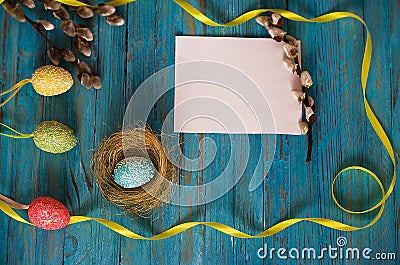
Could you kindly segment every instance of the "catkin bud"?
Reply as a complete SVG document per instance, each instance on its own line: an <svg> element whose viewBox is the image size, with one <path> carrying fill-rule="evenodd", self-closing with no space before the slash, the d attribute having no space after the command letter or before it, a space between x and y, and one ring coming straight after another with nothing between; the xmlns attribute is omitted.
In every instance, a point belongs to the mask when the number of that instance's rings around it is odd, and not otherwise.
<svg viewBox="0 0 400 265"><path fill-rule="evenodd" d="M61 4L58 2L54 1L50 1L46 3L45 1L44 6L46 10L50 10L55 11L60 9L61 8Z"/></svg>
<svg viewBox="0 0 400 265"><path fill-rule="evenodd" d="M67 62L74 62L76 61L76 57L74 53L69 49L64 49L60 51L60 53L63 59Z"/></svg>
<svg viewBox="0 0 400 265"><path fill-rule="evenodd" d="M300 121L299 123L299 127L303 135L306 135L308 131L308 124L305 122Z"/></svg>
<svg viewBox="0 0 400 265"><path fill-rule="evenodd" d="M37 20L38 25L39 24L47 31L53 30L55 28L54 24L53 24L46 20Z"/></svg>
<svg viewBox="0 0 400 265"><path fill-rule="evenodd" d="M76 26L76 31L77 35L83 38L87 41L93 41L93 33L90 31L91 30L83 26L78 26L77 28Z"/></svg>
<svg viewBox="0 0 400 265"><path fill-rule="evenodd" d="M290 35L285 35L286 41L290 44L294 46L298 47L298 40L293 37Z"/></svg>
<svg viewBox="0 0 400 265"><path fill-rule="evenodd" d="M298 56L298 50L296 46L286 43L283 46L283 48L285 52L287 57L292 58L294 58Z"/></svg>
<svg viewBox="0 0 400 265"><path fill-rule="evenodd" d="M314 99L310 96L308 96L309 107L310 105L311 109L313 107L315 103Z"/></svg>
<svg viewBox="0 0 400 265"><path fill-rule="evenodd" d="M101 16L105 16L106 17L111 15L115 13L116 10L114 6L109 5L105 4L99 4L95 11L97 13Z"/></svg>
<svg viewBox="0 0 400 265"><path fill-rule="evenodd" d="M90 68L85 62L81 61L80 61L76 63L76 67L78 71L78 72L83 73L91 73L91 69Z"/></svg>
<svg viewBox="0 0 400 265"><path fill-rule="evenodd" d="M27 7L31 9L35 7L35 3L34 0L18 0L18 1Z"/></svg>
<svg viewBox="0 0 400 265"><path fill-rule="evenodd" d="M8 14L22 23L26 21L24 12L22 8L17 3L14 7L11 3L7 2L3 2L2 5L2 6Z"/></svg>
<svg viewBox="0 0 400 265"><path fill-rule="evenodd" d="M305 98L305 93L300 90L291 90L292 95L296 101L297 100L300 104Z"/></svg>
<svg viewBox="0 0 400 265"><path fill-rule="evenodd" d="M124 25L124 19L119 15L115 13L111 15L106 17L106 22L111 25L114 26L120 26Z"/></svg>
<svg viewBox="0 0 400 265"><path fill-rule="evenodd" d="M314 112L311 107L306 107L305 109L306 119L309 123L310 121L311 116L315 115L314 114Z"/></svg>
<svg viewBox="0 0 400 265"><path fill-rule="evenodd" d="M102 86L100 77L96 74L92 73L91 75L91 79L93 87L93 88L98 89L100 89Z"/></svg>
<svg viewBox="0 0 400 265"><path fill-rule="evenodd" d="M274 27L272 27L272 26L268 28L268 32L273 38L277 36L283 37L283 36L287 33L282 30L282 29Z"/></svg>
<svg viewBox="0 0 400 265"><path fill-rule="evenodd" d="M91 50L89 42L88 42L84 39L80 37L76 37L78 38L75 38L75 45L82 54L88 57L91 55Z"/></svg>
<svg viewBox="0 0 400 265"><path fill-rule="evenodd" d="M280 24L279 20L281 20L281 16L279 14L273 13L271 16L272 23L273 25L277 25L277 27L279 22Z"/></svg>
<svg viewBox="0 0 400 265"><path fill-rule="evenodd" d="M297 69L298 66L292 58L285 57L283 62L288 69L291 73L295 73Z"/></svg>
<svg viewBox="0 0 400 265"><path fill-rule="evenodd" d="M53 64L57 66L58 65L59 65L61 57L61 55L59 51L56 49L52 48L47 52L49 57L49 58Z"/></svg>
<svg viewBox="0 0 400 265"><path fill-rule="evenodd" d="M271 17L267 16L259 16L256 18L256 22L261 25L267 28L271 25Z"/></svg>
<svg viewBox="0 0 400 265"><path fill-rule="evenodd" d="M91 8L84 6L82 6L78 8L77 12L78 16L80 16L82 18L89 18L93 17L94 13L94 12Z"/></svg>
<svg viewBox="0 0 400 265"><path fill-rule="evenodd" d="M303 71L301 74L300 78L301 82L301 85L307 88L311 87L313 84L312 78L311 77L309 73L307 72L309 71Z"/></svg>
<svg viewBox="0 0 400 265"><path fill-rule="evenodd" d="M75 37L76 34L75 27L72 20L63 20L60 25L61 29L63 30L65 34L71 37Z"/></svg>
<svg viewBox="0 0 400 265"><path fill-rule="evenodd" d="M57 18L61 20L66 20L70 19L70 15L68 11L62 6L59 6L61 7L57 10L53 12L53 15Z"/></svg>
<svg viewBox="0 0 400 265"><path fill-rule="evenodd" d="M92 86L92 81L90 75L86 73L82 73L78 75L78 79L79 79L81 84L88 89L90 89Z"/></svg>

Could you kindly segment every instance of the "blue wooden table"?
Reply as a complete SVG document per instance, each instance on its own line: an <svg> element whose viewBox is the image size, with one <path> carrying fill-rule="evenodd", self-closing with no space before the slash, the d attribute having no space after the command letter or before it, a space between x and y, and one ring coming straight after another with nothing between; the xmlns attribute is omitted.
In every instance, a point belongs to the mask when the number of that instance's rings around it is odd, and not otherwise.
<svg viewBox="0 0 400 265"><path fill-rule="evenodd" d="M96 17L89 21L95 35L92 58L86 61L102 76L103 88L97 91L85 89L76 82L72 90L60 96L45 98L35 93L30 85L24 88L15 99L0 110L0 121L24 132L31 132L43 120L56 120L70 126L79 138L78 146L67 154L53 155L39 151L30 140L15 140L1 137L0 193L23 203L29 203L38 196L50 196L66 204L71 214L106 218L121 224L142 235L151 236L185 221L214 221L223 223L250 234L255 234L285 219L299 217L325 217L356 226L366 225L375 217L376 211L362 215L347 214L336 207L331 196L331 181L339 170L350 165L363 165L377 173L387 188L392 178L392 166L390 159L366 118L361 97L360 69L366 33L361 24L350 18L325 24L286 23L285 30L302 41L302 58L304 67L311 73L315 84L310 92L316 101L318 120L314 130L314 151L311 163L305 163L307 137L281 135L276 137L277 145L272 166L262 185L250 193L248 187L258 159L251 159L246 166L237 161L235 167L226 170L231 175L245 167L245 174L234 188L220 198L206 205L185 207L167 205L156 211L152 219L124 213L103 198L93 179L90 169L90 158L94 148L107 136L121 129L125 109L136 88L152 74L174 63L174 44L176 35L267 37L267 32L254 21L233 28L213 28L201 24L171 1L139 1L119 8L118 12L126 19L126 25L117 28L107 25L104 19ZM370 248L376 253L399 253L399 192L395 191L387 202L383 216L373 227L355 232L340 232L306 222L299 223L273 236L262 239L236 239L209 228L200 226L169 239L151 242L128 239L120 236L94 222L87 222L70 226L63 230L50 232L19 223L0 213L0 264L251 264L385 264L380 261L329 259L304 260L259 258L256 252L266 244L269 248L297 248L337 246L337 237L347 238L347 247ZM373 39L373 56L367 94L372 106L394 145L397 157L400 144L399 106L400 46L400 2L396 0L385 1L315 0L299 1L291 0L253 1L237 0L188 1L216 21L225 22L247 11L258 8L278 8L287 9L311 18L331 11L349 11L360 15L369 26ZM49 62L46 52L48 47L27 23L21 24L11 18L1 8L0 85L2 91L24 78L29 78L36 68ZM206 151L199 142L205 137L214 138L218 154L211 165L200 171L196 170L199 164L185 165L192 169L191 174L182 174L179 179L181 184L194 185L210 181L221 171L233 152L241 152L240 147L224 148L229 145L229 135L207 134L182 134L183 148L186 157L195 158ZM380 200L380 192L374 180L360 174L343 177L338 186L339 199L345 206L355 210L367 209ZM155 131L160 130L165 117L173 107L173 93L164 96L156 105L147 122ZM259 148L270 144L266 135L250 135L249 140L256 157L269 149ZM57 29L47 34L59 47L73 47L71 39ZM55 21L50 13L40 9L26 14L35 19L45 18ZM69 64L61 65L76 74ZM386 264L400 264L396 261L390 259Z"/></svg>

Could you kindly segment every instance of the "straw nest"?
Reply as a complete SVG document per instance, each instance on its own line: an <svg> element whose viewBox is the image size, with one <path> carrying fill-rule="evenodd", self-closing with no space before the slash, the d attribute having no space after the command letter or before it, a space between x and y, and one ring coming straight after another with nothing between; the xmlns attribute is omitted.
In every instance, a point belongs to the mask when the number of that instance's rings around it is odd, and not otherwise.
<svg viewBox="0 0 400 265"><path fill-rule="evenodd" d="M125 209L128 213L139 213L143 215L149 214L153 210L161 206L164 202L169 201L172 195L172 182L175 182L177 178L176 169L169 161L160 142L155 134L145 127L129 129L115 133L101 143L92 159L92 168L96 182L103 196L110 202ZM114 181L113 174L113 170L118 163L125 158L132 156L137 156L148 157L152 162L156 170L155 176L147 183L140 187L134 188L124 188L120 186Z"/></svg>

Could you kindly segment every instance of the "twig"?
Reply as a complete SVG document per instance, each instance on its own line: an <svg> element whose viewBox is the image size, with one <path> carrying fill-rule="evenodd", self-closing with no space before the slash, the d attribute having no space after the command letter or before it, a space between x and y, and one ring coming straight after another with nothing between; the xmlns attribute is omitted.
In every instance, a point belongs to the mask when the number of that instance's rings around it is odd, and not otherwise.
<svg viewBox="0 0 400 265"><path fill-rule="evenodd" d="M313 126L316 121L316 115L314 114L310 117L309 121L307 134L308 138L308 142L307 155L306 162L310 162L311 161L312 151L312 147L313 143L312 136ZM307 107L315 108L315 105L310 107L310 103L308 97L308 90L310 90L306 87L302 86L302 90L305 94L305 97L303 101L304 105ZM294 59L295 63L299 66L296 69L296 74L300 77L302 71L298 60L298 56L297 55ZM288 43L286 39L287 38L282 39L287 43Z"/></svg>
<svg viewBox="0 0 400 265"><path fill-rule="evenodd" d="M79 73L78 78L82 85L88 89L92 87L96 89L102 88L101 81L99 75L92 72L90 68L86 63L79 60L71 50L58 48L43 32L45 30L51 30L55 27L49 21L38 20L38 23L32 21L29 17L25 15L22 8L12 0L5 0L2 5L9 15L15 18L22 23L27 21L29 24L41 37L50 47L48 54L51 61L54 65L59 65L61 57L65 61L72 64L76 68ZM77 47L80 52L86 56L90 56L90 46L88 49L84 49L88 44L87 40L92 40L93 36L91 32L88 28L81 26L76 26L72 24L74 33L82 45L78 45ZM58 14L60 17L63 10L67 15L67 11L59 4ZM73 23L64 16L60 19L64 22ZM46 25L42 22L48 23ZM50 24L51 28L48 27ZM115 13L115 8L113 7ZM63 30L65 33L65 28Z"/></svg>
<svg viewBox="0 0 400 265"><path fill-rule="evenodd" d="M261 16L257 17L256 22L268 29L268 32L272 37L275 41L280 42L282 41L286 43L284 47L288 60L293 60L293 64L288 65L291 71L299 76L302 81L302 92L303 94L298 100L302 102L306 108L308 127L307 133L308 137L308 145L306 162L311 162L312 148L313 141L312 138L312 132L313 126L316 121L316 116L314 112L315 104L310 103L308 92L309 88L312 84L311 77L307 71L303 72L300 66L298 58L299 52L297 46L297 40L291 36L286 34L282 29L283 21L280 15L276 14L272 14L271 16ZM305 81L303 85L303 73Z"/></svg>
<svg viewBox="0 0 400 265"><path fill-rule="evenodd" d="M48 43L50 47L57 50L61 50L50 40L47 37L39 28L37 24L28 17L25 14L24 16L26 20L44 40Z"/></svg>

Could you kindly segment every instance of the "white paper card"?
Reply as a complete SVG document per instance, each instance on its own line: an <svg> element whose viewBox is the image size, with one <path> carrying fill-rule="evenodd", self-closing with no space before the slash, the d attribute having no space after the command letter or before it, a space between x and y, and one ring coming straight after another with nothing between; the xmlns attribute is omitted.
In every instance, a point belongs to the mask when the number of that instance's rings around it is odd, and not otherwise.
<svg viewBox="0 0 400 265"><path fill-rule="evenodd" d="M174 126L175 132L200 133L231 133L254 134L287 134L298 135L302 133L297 123L302 119L302 106L292 97L291 89L301 90L300 80L296 74L292 74L283 63L285 56L283 49L283 43L278 43L268 38L203 37L176 36Z"/></svg>

